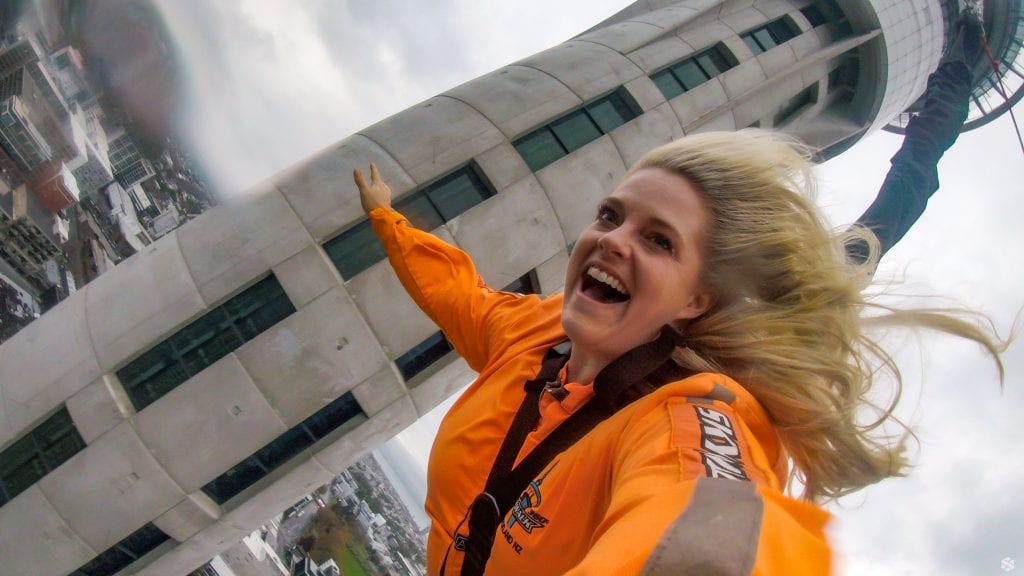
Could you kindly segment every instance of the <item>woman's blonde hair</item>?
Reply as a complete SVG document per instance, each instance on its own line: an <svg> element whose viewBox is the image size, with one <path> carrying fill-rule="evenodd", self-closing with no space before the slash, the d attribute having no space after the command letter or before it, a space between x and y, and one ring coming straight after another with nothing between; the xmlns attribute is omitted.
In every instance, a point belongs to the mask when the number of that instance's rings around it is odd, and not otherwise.
<svg viewBox="0 0 1024 576"><path fill-rule="evenodd" d="M838 497L890 476L902 475L907 465L901 439L880 437L877 430L892 418L902 385L899 368L877 341L878 329L892 326L923 327L942 331L979 342L994 358L1003 379L999 353L1006 347L993 336L990 323L982 329L984 317L965 311L945 309L900 310L868 300L864 293L878 258L878 242L868 230L857 228L831 233L813 204L814 182L810 149L785 135L758 130L696 134L660 147L643 156L629 172L657 166L688 178L703 195L711 220L704 238L702 280L716 300L711 309L685 327L686 347L678 349L673 358L687 369L726 373L744 385L767 410L805 488L803 496L814 501ZM868 395L883 373L893 388L888 405L873 405ZM870 255L863 265L846 257L846 247L853 241L867 242ZM877 412L869 422L861 422L865 406Z"/></svg>

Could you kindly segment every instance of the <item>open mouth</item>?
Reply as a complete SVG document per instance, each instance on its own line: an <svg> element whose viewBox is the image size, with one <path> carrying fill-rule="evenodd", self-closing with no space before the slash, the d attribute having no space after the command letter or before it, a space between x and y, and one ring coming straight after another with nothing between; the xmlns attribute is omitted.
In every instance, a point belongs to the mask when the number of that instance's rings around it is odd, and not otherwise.
<svg viewBox="0 0 1024 576"><path fill-rule="evenodd" d="M582 278L580 289L586 296L600 303L620 303L630 300L630 294L618 280L602 271L595 266L589 266Z"/></svg>

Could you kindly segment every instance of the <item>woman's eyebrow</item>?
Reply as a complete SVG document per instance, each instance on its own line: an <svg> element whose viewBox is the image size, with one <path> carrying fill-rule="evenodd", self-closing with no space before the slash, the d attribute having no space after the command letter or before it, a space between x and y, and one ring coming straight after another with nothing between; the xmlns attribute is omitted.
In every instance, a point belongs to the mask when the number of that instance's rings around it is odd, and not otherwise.
<svg viewBox="0 0 1024 576"><path fill-rule="evenodd" d="M652 212L647 218L651 224L660 229L670 232L678 242L683 242L683 235L681 230L667 220L657 215L657 213ZM621 212L625 211L628 207L627 202L615 196L607 196L599 204L599 206L607 206Z"/></svg>
<svg viewBox="0 0 1024 576"><path fill-rule="evenodd" d="M619 199L613 196L607 196L600 201L598 205L600 207L606 206L620 210L624 207L624 203Z"/></svg>
<svg viewBox="0 0 1024 576"><path fill-rule="evenodd" d="M670 232L681 241L683 237L682 231L677 226L660 216L656 212L652 212L648 217L649 223L660 229Z"/></svg>

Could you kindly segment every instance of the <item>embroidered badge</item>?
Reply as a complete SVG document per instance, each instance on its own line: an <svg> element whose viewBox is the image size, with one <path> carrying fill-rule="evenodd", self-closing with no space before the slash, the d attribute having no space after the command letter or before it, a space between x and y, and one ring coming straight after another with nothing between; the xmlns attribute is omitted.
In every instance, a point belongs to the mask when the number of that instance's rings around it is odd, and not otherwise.
<svg viewBox="0 0 1024 576"><path fill-rule="evenodd" d="M535 510L542 502L541 486L547 475L551 472L558 462L556 461L538 478L530 483L517 500L510 512L507 522L507 527L511 530L517 523L529 535L535 529L543 528L548 524L549 520Z"/></svg>

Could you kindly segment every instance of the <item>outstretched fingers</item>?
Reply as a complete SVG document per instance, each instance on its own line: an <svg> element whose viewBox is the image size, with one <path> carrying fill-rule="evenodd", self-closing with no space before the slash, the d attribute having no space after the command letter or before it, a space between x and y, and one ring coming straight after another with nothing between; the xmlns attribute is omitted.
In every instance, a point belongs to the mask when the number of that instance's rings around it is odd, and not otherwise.
<svg viewBox="0 0 1024 576"><path fill-rule="evenodd" d="M362 171L357 168L353 172L353 178L356 185L361 195L367 187Z"/></svg>
<svg viewBox="0 0 1024 576"><path fill-rule="evenodd" d="M362 171L358 168L353 171L353 179L359 191L360 199L364 212L368 213L375 208L390 208L391 204L391 190L383 180L375 163L371 163L370 168L370 182L368 184Z"/></svg>

